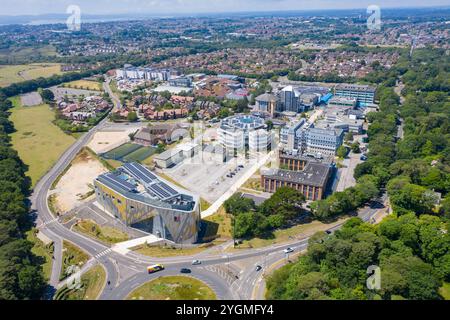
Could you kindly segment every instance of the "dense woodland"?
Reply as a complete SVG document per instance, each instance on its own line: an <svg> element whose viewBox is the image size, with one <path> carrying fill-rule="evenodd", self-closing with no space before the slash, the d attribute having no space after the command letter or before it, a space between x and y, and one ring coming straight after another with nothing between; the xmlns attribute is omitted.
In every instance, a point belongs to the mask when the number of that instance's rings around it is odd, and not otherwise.
<svg viewBox="0 0 450 320"><path fill-rule="evenodd" d="M25 176L26 166L20 159L16 151L11 148L9 134L15 130L13 124L8 120L9 114L8 110L12 107L11 103L4 95L0 95L0 222L0 299L39 299L42 295L45 287L45 283L40 259L31 252L33 244L26 240L26 233L32 226L29 203L27 198L30 192L30 178Z"/></svg>
<svg viewBox="0 0 450 320"><path fill-rule="evenodd" d="M320 233L311 238L308 252L295 262L275 272L268 280L268 298L273 299L440 299L439 290L443 283L450 281L450 188L450 129L449 125L450 107L450 58L444 51L435 49L415 50L413 58L403 57L379 88L380 112L369 115L369 160L356 168L355 173L358 183L355 187L315 203L312 207L317 218L324 219L344 214L359 207L363 202L360 194L379 193L387 191L394 213L377 225L365 224L358 218L351 218L341 230L332 235ZM366 288L367 268L372 265L381 267L381 290L370 290ZM406 85L402 93L406 100L401 104L393 88L398 78ZM404 122L404 135L401 140L398 135L398 126Z"/></svg>

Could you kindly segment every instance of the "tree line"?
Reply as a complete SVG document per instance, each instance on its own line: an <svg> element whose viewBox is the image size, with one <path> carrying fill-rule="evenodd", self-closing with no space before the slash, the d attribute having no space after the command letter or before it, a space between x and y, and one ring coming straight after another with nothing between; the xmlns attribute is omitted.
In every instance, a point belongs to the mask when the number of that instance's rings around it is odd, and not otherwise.
<svg viewBox="0 0 450 320"><path fill-rule="evenodd" d="M0 299L39 299L42 295L46 285L40 259L31 252L33 244L26 239L26 232L30 230L32 226L28 197L30 193L31 179L25 175L27 167L21 160L16 151L12 149L9 136L14 130L14 124L8 120L9 114L8 110L13 106L4 94L0 94Z"/></svg>
<svg viewBox="0 0 450 320"><path fill-rule="evenodd" d="M450 168L449 93L448 86L450 60L443 50L426 48L416 51L405 67L403 61L401 68L397 68L397 76L406 85L402 92L406 100L401 107L391 85L399 79L387 79L377 92L380 103L380 112L369 115L369 160L356 167L355 176L358 181L357 188L361 183L361 179L368 179L388 193L393 213L377 225L362 222L359 218L353 218L346 222L342 229L331 235L320 232L310 239L307 253L296 262L288 265L275 272L267 281L268 293L267 298L274 299L433 299L442 299L439 289L445 282L450 282ZM373 264L381 268L381 287L374 290L366 288L367 268ZM332 202L331 208L341 208L347 201L342 194L336 199L331 198L315 203L317 207L326 206L327 201ZM404 122L404 135L402 139L397 135L397 125Z"/></svg>

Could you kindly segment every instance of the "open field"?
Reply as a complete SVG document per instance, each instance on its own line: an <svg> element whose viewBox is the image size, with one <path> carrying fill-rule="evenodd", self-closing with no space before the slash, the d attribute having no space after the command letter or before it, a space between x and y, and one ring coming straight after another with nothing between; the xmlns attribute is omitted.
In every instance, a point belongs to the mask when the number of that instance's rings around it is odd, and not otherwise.
<svg viewBox="0 0 450 320"><path fill-rule="evenodd" d="M215 300L217 295L204 283L199 280L190 277L180 276L168 276L166 277L161 277L145 284L134 291L127 297L127 300Z"/></svg>
<svg viewBox="0 0 450 320"><path fill-rule="evenodd" d="M108 244L113 244L129 240L129 236L125 233L119 230L112 227L106 226L101 226L91 220L82 220L73 226L74 230L78 232L82 233Z"/></svg>
<svg viewBox="0 0 450 320"><path fill-rule="evenodd" d="M54 188L57 195L56 197L57 207L63 212L69 211L79 206L89 199L89 194L93 194L93 180L99 175L108 172L107 168L88 151L85 147L81 151L71 163L70 166L58 180Z"/></svg>
<svg viewBox="0 0 450 320"><path fill-rule="evenodd" d="M231 215L227 214L222 206L218 211L218 212L202 220L202 222L206 225L206 229L203 235L203 241L210 241L214 239L218 239L220 238L226 240L232 238L232 220Z"/></svg>
<svg viewBox="0 0 450 320"><path fill-rule="evenodd" d="M130 141L129 134L133 133L137 131L137 129L126 129L128 130L114 131L100 131L96 133L88 144L88 147L94 151L95 153L100 154L105 153L126 143Z"/></svg>
<svg viewBox="0 0 450 320"><path fill-rule="evenodd" d="M71 290L66 287L61 288L55 295L55 300L96 300L100 294L103 287L104 287L106 280L106 273L103 267L99 265L96 265L83 274L81 278L82 287L78 290Z"/></svg>
<svg viewBox="0 0 450 320"><path fill-rule="evenodd" d="M86 80L76 80L78 81L74 81L62 84L61 87L88 90L97 91L101 91L103 90L102 85L98 82Z"/></svg>
<svg viewBox="0 0 450 320"><path fill-rule="evenodd" d="M71 266L76 266L80 267L88 261L89 257L86 253L76 246L69 242L64 240L63 243L63 254L62 261L61 280L62 280L69 276L68 272Z"/></svg>
<svg viewBox="0 0 450 320"><path fill-rule="evenodd" d="M67 135L51 122L54 120L54 112L45 104L33 107L15 107L11 109L11 115L10 119L14 124L16 131L11 136L14 149L18 151L20 157L29 167L27 174L31 177L33 186L54 164L65 150L76 140L72 137Z"/></svg>
<svg viewBox="0 0 450 320"><path fill-rule="evenodd" d="M39 63L41 64L18 65L6 65L0 66L0 87L4 87L14 83L35 79L42 77L46 78L56 74L57 75L62 74L61 69L61 65L53 63Z"/></svg>

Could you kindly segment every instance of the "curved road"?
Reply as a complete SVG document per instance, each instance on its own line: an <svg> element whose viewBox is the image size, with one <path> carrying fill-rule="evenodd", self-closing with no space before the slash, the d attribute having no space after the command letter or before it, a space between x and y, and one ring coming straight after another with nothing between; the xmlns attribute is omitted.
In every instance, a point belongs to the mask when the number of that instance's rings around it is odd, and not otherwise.
<svg viewBox="0 0 450 320"><path fill-rule="evenodd" d="M53 288L58 288L62 262L62 244L63 240L71 242L89 254L92 258L83 270L87 270L87 266L97 263L102 264L106 271L108 283L101 294L100 299L123 299L138 286L158 276L178 274L181 267L188 267L192 269L192 276L202 280L214 289L219 299L251 299L253 290L260 274L254 271L254 263L267 256L270 261L282 260L284 256L282 250L288 247L294 248L297 252L306 248L308 243L308 239L300 239L284 244L258 249L251 249L236 253L218 254L212 254L204 253L193 256L181 256L170 258L151 259L136 253L120 254L113 251L107 246L97 241L70 230L64 226L53 216L48 207L47 198L52 184L64 170L83 147L87 144L94 134L105 126L108 120L106 119L79 139L65 152L54 166L37 184L31 197L32 207L37 213L37 227L55 243L54 258L50 283ZM251 259L251 267L243 272L239 278L228 282L216 272L213 269L234 261ZM157 262L164 263L167 269L157 274L148 275L146 271L148 264ZM361 212L360 216L367 222L379 209L366 209ZM193 258L202 260L202 265L194 267L190 265ZM51 298L50 292L47 298Z"/></svg>

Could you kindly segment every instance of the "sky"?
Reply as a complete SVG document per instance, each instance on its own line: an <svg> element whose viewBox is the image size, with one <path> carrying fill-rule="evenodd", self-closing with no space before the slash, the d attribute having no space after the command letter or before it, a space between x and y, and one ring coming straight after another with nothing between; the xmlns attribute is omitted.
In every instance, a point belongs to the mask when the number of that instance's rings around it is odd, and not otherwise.
<svg viewBox="0 0 450 320"><path fill-rule="evenodd" d="M106 14L131 14L135 13L142 14L171 14L204 13L251 11L299 10L336 9L365 8L372 4L387 8L400 7L445 6L450 6L450 0L356 0L0 0L0 15L36 15L50 13L56 13L65 14L69 5L79 5L82 14Z"/></svg>

